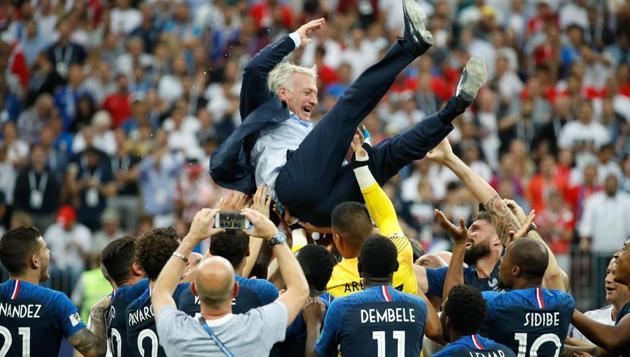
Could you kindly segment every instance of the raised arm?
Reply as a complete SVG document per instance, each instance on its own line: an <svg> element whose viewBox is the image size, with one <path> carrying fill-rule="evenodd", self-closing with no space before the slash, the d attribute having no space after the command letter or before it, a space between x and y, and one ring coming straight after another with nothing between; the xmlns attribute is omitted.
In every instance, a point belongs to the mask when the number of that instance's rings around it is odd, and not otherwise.
<svg viewBox="0 0 630 357"><path fill-rule="evenodd" d="M427 155L428 158L450 169L463 183L478 201L484 204L484 206L490 214L492 221L495 226L499 238L504 245L508 242L510 236L509 231L518 231L521 225L513 214L494 189L481 177L456 156L453 151L446 137L437 147L430 151Z"/></svg>
<svg viewBox="0 0 630 357"><path fill-rule="evenodd" d="M292 34L283 37L267 46L253 57L244 70L240 98L240 113L243 120L255 109L272 97L273 93L270 92L267 85L267 79L269 72L289 54L293 50L310 42L309 35L314 31L323 27L325 23L325 19L321 18L309 22L303 25Z"/></svg>
<svg viewBox="0 0 630 357"><path fill-rule="evenodd" d="M388 237L397 234L403 235L402 229L399 224L395 209L390 199L374 178L369 168L369 156L366 150L362 147L360 137L356 134L352 144L352 148L355 152L355 156L352 162L355 175L363 196L370 215L374 220L382 235Z"/></svg>
<svg viewBox="0 0 630 357"><path fill-rule="evenodd" d="M111 302L111 296L106 296L90 309L88 327L79 331L69 338L68 341L72 346L84 356L89 357L105 356L107 349L107 337L104 319L104 315Z"/></svg>
<svg viewBox="0 0 630 357"><path fill-rule="evenodd" d="M277 261L283 279L286 285L286 291L277 299L288 309L288 315L287 326L291 324L303 307L308 296L309 290L307 281L300 265L287 245L288 244L274 244L272 249ZM254 229L248 232L248 234L261 237L266 241L270 241L278 232L277 228L270 220L260 213L251 209L243 209L242 214L246 216L253 225Z"/></svg>
<svg viewBox="0 0 630 357"><path fill-rule="evenodd" d="M460 218L459 227L456 226L449 221L442 211L436 209L434 213L436 220L452 239L454 244L451 258L445 280L443 290L443 304L446 302L451 289L457 285L464 284L463 269L464 259L466 247L466 243L468 236L468 232L463 219Z"/></svg>
<svg viewBox="0 0 630 357"><path fill-rule="evenodd" d="M544 244L548 252L549 259L548 260L548 266L543 279L543 288L565 291L569 290L567 285L566 287L564 276L567 274L558 266L555 256L549 246L535 230L530 230L527 228L528 231L525 235L529 238L537 240ZM504 201L517 218L522 225L521 231L526 227L530 227L533 219L533 212L531 212L529 216L526 216L523 210L514 200L504 199Z"/></svg>
<svg viewBox="0 0 630 357"><path fill-rule="evenodd" d="M176 304L172 297L172 295L186 267L186 261L180 257L188 257L194 248L200 241L222 230L212 228L213 218L220 209L202 209L196 213L188 233L184 238L173 255L168 261L160 273L157 279L151 295L152 304L155 316L158 316L161 309L167 306L175 306Z"/></svg>
<svg viewBox="0 0 630 357"><path fill-rule="evenodd" d="M597 345L603 348L607 351L617 355L622 352L630 350L630 315L625 315L616 326L605 325L590 319L576 309L573 314L573 318L572 323L585 337Z"/></svg>

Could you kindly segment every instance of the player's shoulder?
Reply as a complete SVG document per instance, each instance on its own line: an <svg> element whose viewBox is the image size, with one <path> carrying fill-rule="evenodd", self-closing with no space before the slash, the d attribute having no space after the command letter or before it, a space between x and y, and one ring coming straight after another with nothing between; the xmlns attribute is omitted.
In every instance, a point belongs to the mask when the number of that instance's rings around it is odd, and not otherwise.
<svg viewBox="0 0 630 357"><path fill-rule="evenodd" d="M465 354L471 351L470 347L464 344L456 343L453 343L446 345L443 349L436 353L431 356L438 357L444 357L455 356L463 354Z"/></svg>
<svg viewBox="0 0 630 357"><path fill-rule="evenodd" d="M566 306L570 308L575 308L575 301L572 295L566 292L558 290L547 290L549 289L541 289L545 296L545 299L548 305L562 305Z"/></svg>
<svg viewBox="0 0 630 357"><path fill-rule="evenodd" d="M39 285L20 280L10 280L2 284L2 296L8 298L14 298L20 300L28 300L43 303L51 303L54 307L54 303L60 300L67 301L71 300L64 294L58 291Z"/></svg>
<svg viewBox="0 0 630 357"><path fill-rule="evenodd" d="M127 308L127 311L136 310L148 303L150 303L150 290L151 289L147 288L136 298L132 300L129 304Z"/></svg>
<svg viewBox="0 0 630 357"><path fill-rule="evenodd" d="M489 350L502 351L505 353L505 357L510 357L514 356L514 354L511 349L507 346L503 344L497 342L493 340L487 338L479 337L484 347L484 349Z"/></svg>
<svg viewBox="0 0 630 357"><path fill-rule="evenodd" d="M257 290L267 290L271 289L277 291L277 287L267 280L263 279L258 279L248 278L240 276L236 276L236 281L242 286L251 287Z"/></svg>
<svg viewBox="0 0 630 357"><path fill-rule="evenodd" d="M358 261L355 257L354 259L344 259L342 260L337 264L333 267L333 276L341 274L354 274L354 273L358 274Z"/></svg>
<svg viewBox="0 0 630 357"><path fill-rule="evenodd" d="M123 286L117 289L113 294L112 299L113 301L118 300L132 300L138 297L147 290L149 286L148 279L143 279L138 282L134 284L128 285Z"/></svg>
<svg viewBox="0 0 630 357"><path fill-rule="evenodd" d="M390 293L394 301L408 302L409 303L420 306L425 307L426 307L426 303L419 297L415 295L404 292L399 291L395 289L389 289L389 293Z"/></svg>

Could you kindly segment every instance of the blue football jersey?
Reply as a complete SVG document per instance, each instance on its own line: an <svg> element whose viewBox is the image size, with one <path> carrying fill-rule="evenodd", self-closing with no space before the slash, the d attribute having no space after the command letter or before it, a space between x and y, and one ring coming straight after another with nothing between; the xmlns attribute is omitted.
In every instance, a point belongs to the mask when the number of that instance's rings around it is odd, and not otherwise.
<svg viewBox="0 0 630 357"><path fill-rule="evenodd" d="M239 314L245 313L254 308L260 307L272 303L277 299L279 295L278 289L274 285L268 281L263 279L252 279L246 278L236 275L235 278L239 285L239 291L237 296L233 299L232 308L232 313ZM185 312L189 315L195 317L200 311L200 307L199 298L193 294L190 288L190 284L186 284L186 289L183 290L177 302L178 309Z"/></svg>
<svg viewBox="0 0 630 357"><path fill-rule="evenodd" d="M630 314L630 302L628 303L626 303L619 312L616 319L615 324L615 325L619 324L619 323L623 317Z"/></svg>
<svg viewBox="0 0 630 357"><path fill-rule="evenodd" d="M332 302L326 314L322 332L315 348L316 352L321 356L336 356L337 346L341 345L341 355L346 356L394 356L398 355L419 356L422 348L422 342L427 313L427 308L424 302L418 297L398 291L390 286L376 286L348 296L337 298Z"/></svg>
<svg viewBox="0 0 630 357"><path fill-rule="evenodd" d="M0 356L44 356L57 355L62 337L69 338L86 327L82 321L77 309L66 295L60 292L24 281L18 280L8 280L0 285Z"/></svg>
<svg viewBox="0 0 630 357"><path fill-rule="evenodd" d="M128 306L137 298L148 289L149 285L148 279L143 279L135 284L121 287L113 292L111 296L111 302L110 306L106 312L105 317L109 347L113 357L119 357L123 355L123 352L129 349L127 341L127 320L125 312Z"/></svg>
<svg viewBox="0 0 630 357"><path fill-rule="evenodd" d="M480 278L475 267L475 266L464 267L463 270L464 284L473 286L482 291L494 291L498 290L499 276L499 264L497 263L488 278ZM435 296L442 297L448 267L434 268L427 268L426 271L428 286L427 296Z"/></svg>
<svg viewBox="0 0 630 357"><path fill-rule="evenodd" d="M127 308L125 316L127 320L127 337L128 349L123 352L124 356L145 357L166 357L164 350L159 344L153 310L151 302L151 289L148 288L137 298L131 302ZM188 284L179 284L173 294L173 298L176 302L183 291L187 289Z"/></svg>
<svg viewBox="0 0 630 357"><path fill-rule="evenodd" d="M306 338L306 326L303 315L303 311L300 311L291 325L287 329L284 342L280 343L280 355L285 356L294 356L301 355L305 352ZM330 293L327 292L318 297L325 306L327 310L334 298Z"/></svg>
<svg viewBox="0 0 630 357"><path fill-rule="evenodd" d="M434 357L509 357L515 357L514 352L508 347L502 344L497 343L490 339L485 338L479 335L470 335L468 336L464 336L449 344L440 351L432 355Z"/></svg>
<svg viewBox="0 0 630 357"><path fill-rule="evenodd" d="M482 292L487 304L487 317L482 329L482 334L509 347L519 356L552 356L561 353L575 307L575 301L571 295L561 291L538 288L532 288L505 292Z"/></svg>

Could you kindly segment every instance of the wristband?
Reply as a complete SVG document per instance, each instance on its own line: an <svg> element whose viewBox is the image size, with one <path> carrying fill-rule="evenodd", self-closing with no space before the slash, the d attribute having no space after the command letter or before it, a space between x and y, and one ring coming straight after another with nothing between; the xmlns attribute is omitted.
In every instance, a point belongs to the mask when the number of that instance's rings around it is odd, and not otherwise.
<svg viewBox="0 0 630 357"><path fill-rule="evenodd" d="M176 257L180 259L186 263L188 263L188 258L185 256L177 252L173 252L172 256Z"/></svg>
<svg viewBox="0 0 630 357"><path fill-rule="evenodd" d="M288 228L292 231L295 230L300 229L304 229L304 227L300 225L299 220L298 222L291 224L290 224Z"/></svg>

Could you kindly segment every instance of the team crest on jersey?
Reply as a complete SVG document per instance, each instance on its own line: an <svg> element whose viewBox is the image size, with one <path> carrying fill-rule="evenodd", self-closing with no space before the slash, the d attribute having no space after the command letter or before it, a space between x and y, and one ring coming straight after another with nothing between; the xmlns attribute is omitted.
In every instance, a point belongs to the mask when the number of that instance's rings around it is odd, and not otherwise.
<svg viewBox="0 0 630 357"><path fill-rule="evenodd" d="M73 327L79 325L77 324L81 323L81 318L79 314L77 313L75 313L69 316L69 318L71 323Z"/></svg>

